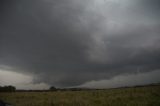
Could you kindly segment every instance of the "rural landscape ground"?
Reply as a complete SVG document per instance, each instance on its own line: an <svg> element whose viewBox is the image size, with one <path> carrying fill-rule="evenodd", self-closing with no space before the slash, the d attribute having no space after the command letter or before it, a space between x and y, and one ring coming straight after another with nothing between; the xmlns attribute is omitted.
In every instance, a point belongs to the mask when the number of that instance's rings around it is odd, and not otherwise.
<svg viewBox="0 0 160 106"><path fill-rule="evenodd" d="M13 105L14 106L160 106L160 87L159 85L157 86L135 87L131 88L119 88L115 89L97 90L77 91L62 91L44 92L15 92L9 93L1 92L0 95L0 99Z"/></svg>

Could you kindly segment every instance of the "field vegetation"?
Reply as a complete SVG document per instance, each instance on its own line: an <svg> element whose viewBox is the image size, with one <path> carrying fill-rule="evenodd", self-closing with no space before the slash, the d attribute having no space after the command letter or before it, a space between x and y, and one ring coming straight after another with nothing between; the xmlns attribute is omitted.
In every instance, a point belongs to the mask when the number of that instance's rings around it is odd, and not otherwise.
<svg viewBox="0 0 160 106"><path fill-rule="evenodd" d="M9 92L0 92L0 99L13 105L14 106L160 106L160 86L150 86L146 87L142 87L124 88L112 89L100 90L96 90L76 91L62 91L38 92Z"/></svg>

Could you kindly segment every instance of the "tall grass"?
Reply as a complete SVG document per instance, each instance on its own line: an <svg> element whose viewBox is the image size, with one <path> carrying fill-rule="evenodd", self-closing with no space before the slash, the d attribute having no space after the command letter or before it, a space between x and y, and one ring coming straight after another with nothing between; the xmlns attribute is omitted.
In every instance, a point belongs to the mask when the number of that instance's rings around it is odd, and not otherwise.
<svg viewBox="0 0 160 106"><path fill-rule="evenodd" d="M14 105L12 106L160 106L160 86L153 86L151 87L145 87L131 88L127 88L111 89L105 90L85 91L67 91L47 92L23 92L5 93L0 93L0 99L1 99L12 104Z"/></svg>

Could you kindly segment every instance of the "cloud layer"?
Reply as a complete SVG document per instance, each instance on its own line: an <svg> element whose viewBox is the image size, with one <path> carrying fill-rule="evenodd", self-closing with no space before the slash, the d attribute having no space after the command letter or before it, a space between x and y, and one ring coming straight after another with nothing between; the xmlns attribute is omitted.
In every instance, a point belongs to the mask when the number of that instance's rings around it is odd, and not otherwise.
<svg viewBox="0 0 160 106"><path fill-rule="evenodd" d="M1 13L0 22L0 69L6 70L7 67L10 67L10 71L26 74L34 75L33 83L45 83L50 85L54 85L58 87L63 87L78 86L93 80L107 80L120 75L137 73L137 69L141 74L160 69L160 20L160 16L159 12L160 2L157 0L148 1L142 0L83 0L41 0L11 0L9 1L1 0L0 5L0 15ZM156 83L159 79L155 79Z"/></svg>
<svg viewBox="0 0 160 106"><path fill-rule="evenodd" d="M160 81L159 77L160 73L160 71L158 70L155 71L143 73L130 74L126 75L122 75L116 76L110 79L105 80L93 81L95 80L88 82L87 82L79 86L76 87L95 88L114 88L121 87L134 86L149 84L155 83L159 83Z"/></svg>

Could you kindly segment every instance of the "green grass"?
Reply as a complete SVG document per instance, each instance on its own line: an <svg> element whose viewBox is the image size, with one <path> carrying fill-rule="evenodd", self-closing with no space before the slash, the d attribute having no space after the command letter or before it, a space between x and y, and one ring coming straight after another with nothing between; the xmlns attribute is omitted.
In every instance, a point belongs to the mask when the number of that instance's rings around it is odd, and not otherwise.
<svg viewBox="0 0 160 106"><path fill-rule="evenodd" d="M47 92L23 92L5 93L0 93L0 99L1 99L12 104L14 105L12 106L160 106L160 86L151 86L149 87L127 88L112 89L104 90L84 91L67 91Z"/></svg>

